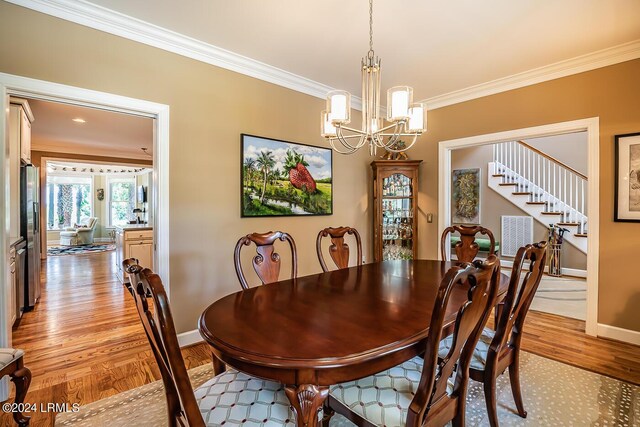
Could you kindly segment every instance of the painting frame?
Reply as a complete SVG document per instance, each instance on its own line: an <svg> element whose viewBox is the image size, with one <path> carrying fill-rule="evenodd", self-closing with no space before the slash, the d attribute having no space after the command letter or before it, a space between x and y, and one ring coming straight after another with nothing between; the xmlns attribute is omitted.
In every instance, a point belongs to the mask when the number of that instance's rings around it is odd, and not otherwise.
<svg viewBox="0 0 640 427"><path fill-rule="evenodd" d="M333 150L328 148L246 133L240 133L240 213L242 218L326 216L333 215ZM307 163L303 169L307 169L308 177L303 170L295 181L291 181L291 169L287 172L284 164L279 178L275 178L275 184L281 188L276 188L263 180L264 189L260 192L260 204L256 203L255 184L248 175L250 171L247 160L258 160L253 157L263 151L271 151L274 156L275 165L282 164L291 151L294 156L300 156ZM270 204L263 202L267 196L271 197ZM271 186L269 195L266 193L267 185ZM315 187L311 192L308 187ZM309 181L309 175L314 182ZM285 179L287 173L289 177Z"/></svg>
<svg viewBox="0 0 640 427"><path fill-rule="evenodd" d="M481 168L462 168L452 170L451 181L451 223L463 225L481 225L481 190L482 186L481 175L482 171ZM464 191L471 191L472 200L468 203L464 203L464 210L475 212L472 217L467 214L464 214L461 208L463 195ZM467 182L467 188L470 184L472 188L460 189L464 177Z"/></svg>
<svg viewBox="0 0 640 427"><path fill-rule="evenodd" d="M615 172L614 205L614 222L640 222L640 132L615 135Z"/></svg>

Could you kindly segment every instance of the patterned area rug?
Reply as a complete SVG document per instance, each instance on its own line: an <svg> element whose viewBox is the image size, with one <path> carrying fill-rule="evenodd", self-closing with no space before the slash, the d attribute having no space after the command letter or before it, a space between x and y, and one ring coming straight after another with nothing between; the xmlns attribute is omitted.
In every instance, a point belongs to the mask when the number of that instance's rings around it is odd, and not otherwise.
<svg viewBox="0 0 640 427"><path fill-rule="evenodd" d="M526 420L516 414L509 384L508 373L498 378L498 413L501 426L640 426L640 387L524 352L521 356L521 376L525 407L528 412ZM55 426L123 427L128 426L167 426L165 399L161 380L81 407L79 412L58 414ZM468 398L466 426L489 426L481 383L471 381ZM205 365L190 370L189 375L195 389L213 375L211 365ZM352 427L352 423L337 414L331 421L331 427Z"/></svg>
<svg viewBox="0 0 640 427"><path fill-rule="evenodd" d="M76 255L108 251L115 250L115 245L111 244L102 245L98 244L94 244L90 245L73 246L55 247L48 247L47 252L48 256L53 256Z"/></svg>

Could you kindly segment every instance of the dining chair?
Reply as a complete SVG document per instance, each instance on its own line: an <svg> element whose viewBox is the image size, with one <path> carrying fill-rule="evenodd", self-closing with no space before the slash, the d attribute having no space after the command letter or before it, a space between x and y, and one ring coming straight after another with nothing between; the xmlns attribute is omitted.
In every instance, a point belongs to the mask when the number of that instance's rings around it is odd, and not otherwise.
<svg viewBox="0 0 640 427"><path fill-rule="evenodd" d="M476 257L480 249L479 245L476 241L476 234L486 235L489 239L489 254L495 254L495 239L492 232L488 229L480 226L453 225L445 229L441 237L441 246L442 260L447 260L447 251L448 235L457 232L460 234L460 240L455 244L454 248L458 261L465 262L472 262Z"/></svg>
<svg viewBox="0 0 640 427"><path fill-rule="evenodd" d="M13 417L16 424L21 427L29 426L31 417L23 415L24 400L31 382L31 371L25 366L23 361L24 351L20 349L6 348L0 348L0 379L8 375L14 383L16 388L14 403L12 404L8 402L4 404L13 410L5 410L5 412L12 412Z"/></svg>
<svg viewBox="0 0 640 427"><path fill-rule="evenodd" d="M546 261L546 253L547 243L543 241L532 245L527 245L519 249L513 264L507 294L501 303L497 305L496 329L484 328L474 351L470 367L470 378L476 381L483 382L489 420L492 427L498 426L496 395L496 380L508 367L511 388L518 414L525 419L527 413L524 408L520 384L519 365L520 346L522 337L522 330L526 316L543 274ZM440 356L444 357L453 342L453 337L449 336L443 340L440 346ZM528 261L528 266L525 270L524 263Z"/></svg>
<svg viewBox="0 0 640 427"><path fill-rule="evenodd" d="M355 239L357 253L356 256L356 265L362 265L362 247L360 235L356 229L351 227L329 227L319 231L316 241L316 249L318 258L323 272L330 271L325 261L322 249L322 242L323 238L330 237L331 243L328 250L331 258L338 269L348 268L350 253L350 249L348 245L345 241L345 234L353 235Z"/></svg>
<svg viewBox="0 0 640 427"><path fill-rule="evenodd" d="M252 265L262 284L272 283L279 280L281 265L281 259L279 254L275 250L274 243L278 240L286 242L289 244L291 252L291 278L297 277L297 255L295 242L291 236L287 233L279 231L274 232L270 232L264 233L252 233L240 238L236 245L234 253L234 261L236 272L242 288L247 290L249 287L242 267L241 256L241 251L242 247L247 246L253 243L256 247L256 254L252 260Z"/></svg>
<svg viewBox="0 0 640 427"><path fill-rule="evenodd" d="M192 387L180 349L167 296L160 277L148 269L138 265L134 259L123 260L123 267L129 276L133 289L132 293L138 313L160 371L165 389L169 426L188 426L193 427L250 424L295 427L295 417L285 393L284 388L281 384L252 377L232 369L227 370L208 380L194 391ZM149 307L152 300L153 310Z"/></svg>
<svg viewBox="0 0 640 427"><path fill-rule="evenodd" d="M417 356L395 367L366 378L331 386L327 405L359 426L408 426L443 425L452 420L454 427L462 427L465 423L465 410L469 368L473 351L496 298L499 281L499 261L494 254L485 261L480 260L455 266L447 271L438 289L432 314L423 358ZM447 311L451 312L450 304L460 305L454 323L453 345L444 359L438 360L439 345L443 328L449 319L444 318ZM465 300L450 298L456 286L469 286Z"/></svg>

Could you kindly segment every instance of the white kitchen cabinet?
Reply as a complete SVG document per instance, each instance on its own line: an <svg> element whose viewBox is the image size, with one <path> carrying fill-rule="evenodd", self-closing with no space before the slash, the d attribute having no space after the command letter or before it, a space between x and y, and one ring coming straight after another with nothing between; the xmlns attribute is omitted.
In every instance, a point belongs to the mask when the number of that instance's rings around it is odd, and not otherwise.
<svg viewBox="0 0 640 427"><path fill-rule="evenodd" d="M127 273L122 270L122 261L129 258L136 258L141 266L154 270L154 252L153 231L151 227L143 224L130 224L132 225L118 226L115 230L116 252L116 259L118 275L118 279L124 283L128 283Z"/></svg>

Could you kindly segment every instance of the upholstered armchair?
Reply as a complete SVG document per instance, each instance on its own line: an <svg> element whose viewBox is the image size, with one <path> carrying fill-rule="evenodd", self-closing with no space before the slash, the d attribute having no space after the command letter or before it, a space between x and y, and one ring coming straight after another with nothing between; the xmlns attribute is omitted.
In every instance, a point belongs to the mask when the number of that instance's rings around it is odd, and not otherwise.
<svg viewBox="0 0 640 427"><path fill-rule="evenodd" d="M75 227L68 227L60 232L60 244L68 246L75 245L85 245L94 243L94 233L98 220L96 217L90 217L80 222L80 224Z"/></svg>

